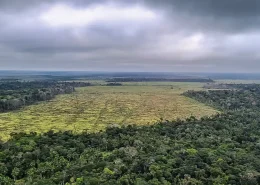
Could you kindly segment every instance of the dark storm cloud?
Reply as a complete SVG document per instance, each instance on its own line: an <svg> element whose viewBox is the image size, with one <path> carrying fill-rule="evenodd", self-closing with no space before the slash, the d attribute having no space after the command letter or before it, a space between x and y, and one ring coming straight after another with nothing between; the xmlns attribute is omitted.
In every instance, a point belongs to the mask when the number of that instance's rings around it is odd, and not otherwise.
<svg viewBox="0 0 260 185"><path fill-rule="evenodd" d="M136 0L129 1L125 0L45 0L0 0L0 69L57 69L70 70L74 69L99 70L124 70L133 71L137 70L152 71L229 71L256 71L260 66L259 62L260 56L257 50L260 46L260 2L256 0Z"/></svg>
<svg viewBox="0 0 260 185"><path fill-rule="evenodd" d="M172 8L176 10L189 12L194 15L204 16L223 17L232 16L230 17L257 16L259 15L260 6L260 2L257 0L227 0L229 1L221 0L217 0L219 1L213 0L164 0L160 1L154 0L146 0L145 2L152 5L165 8L165 7Z"/></svg>
<svg viewBox="0 0 260 185"><path fill-rule="evenodd" d="M256 29L260 28L260 1L256 0L168 0L160 1L152 0L148 0L145 2L153 7L160 7L167 10L170 15L175 15L179 16L183 24L187 23L195 28L203 30L207 29L212 30L216 30L222 32L239 32L247 30Z"/></svg>

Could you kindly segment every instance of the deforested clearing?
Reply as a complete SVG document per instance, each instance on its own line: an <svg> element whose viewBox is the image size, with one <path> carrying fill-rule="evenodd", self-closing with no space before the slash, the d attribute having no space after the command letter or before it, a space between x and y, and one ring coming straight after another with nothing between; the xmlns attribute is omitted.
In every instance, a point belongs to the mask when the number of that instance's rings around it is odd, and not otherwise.
<svg viewBox="0 0 260 185"><path fill-rule="evenodd" d="M154 83L150 82L148 83L126 83L121 86L94 86L77 88L75 93L71 94L61 95L50 101L46 102L42 102L35 105L28 106L20 110L0 114L0 136L2 140L7 140L12 132L35 132L42 133L50 130L61 131L71 130L76 133L85 131L92 132L103 130L108 126L118 126L131 124L144 125L150 125L156 123L161 120L167 120L184 119L193 116L199 118L205 116L209 116L217 113L218 111L194 100L181 95L184 92L188 90L199 90L204 85L200 83L174 83L168 82Z"/></svg>

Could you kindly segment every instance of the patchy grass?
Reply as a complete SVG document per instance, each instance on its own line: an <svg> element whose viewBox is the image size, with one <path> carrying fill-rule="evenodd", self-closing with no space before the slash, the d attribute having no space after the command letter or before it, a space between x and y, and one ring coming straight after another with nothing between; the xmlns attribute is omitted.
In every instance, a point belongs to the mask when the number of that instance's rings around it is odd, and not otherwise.
<svg viewBox="0 0 260 185"><path fill-rule="evenodd" d="M204 85L200 83L191 83L157 82L155 83L150 82L146 83L127 83L122 86L94 86L83 88L78 88L74 94L64 95L59 95L53 101L39 103L39 104L26 107L22 110L0 114L0 137L4 140L8 139L11 132L19 132L23 131L28 132L45 132L51 130L60 131L71 130L75 132L89 131L94 132L105 129L108 125L115 124L119 125L128 124L148 125L157 122L161 118L165 120L173 120L177 118L183 119L193 115L199 117L215 114L217 111L210 107L204 105L181 95L181 93L189 89L198 90Z"/></svg>

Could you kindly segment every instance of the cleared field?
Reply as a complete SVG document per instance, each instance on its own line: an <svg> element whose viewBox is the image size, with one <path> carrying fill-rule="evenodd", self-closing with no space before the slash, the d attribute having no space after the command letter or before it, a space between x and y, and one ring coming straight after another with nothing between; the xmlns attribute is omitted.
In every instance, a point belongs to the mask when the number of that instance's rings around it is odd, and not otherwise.
<svg viewBox="0 0 260 185"><path fill-rule="evenodd" d="M119 125L126 124L132 124L147 125L155 123L161 119L168 120L172 120L178 118L183 119L192 115L198 117L215 114L217 111L210 107L206 106L191 99L181 96L181 93L189 89L199 90L203 84L199 83L182 83L166 82L150 83L128 83L123 86L94 86L83 88L78 88L74 94L64 95L59 95L53 101L39 103L39 104L26 107L22 110L0 114L0 137L4 140L8 139L11 132L19 132L23 131L28 132L45 132L49 130L61 131L70 130L76 132L89 131L94 132L105 129L108 125L115 124Z"/></svg>

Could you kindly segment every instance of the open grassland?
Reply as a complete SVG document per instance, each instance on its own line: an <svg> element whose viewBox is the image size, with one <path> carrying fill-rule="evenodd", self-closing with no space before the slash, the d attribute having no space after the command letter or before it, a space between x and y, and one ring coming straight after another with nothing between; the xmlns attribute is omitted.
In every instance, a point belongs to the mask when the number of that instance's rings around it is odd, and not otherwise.
<svg viewBox="0 0 260 185"><path fill-rule="evenodd" d="M4 140L8 139L11 132L19 132L23 131L28 132L45 132L51 130L59 131L71 130L75 132L89 131L94 132L105 129L109 125L114 124L118 125L127 124L132 124L147 125L155 123L161 119L168 120L173 120L177 118L183 119L192 115L198 117L211 115L217 113L214 109L197 102L181 95L185 91L190 89L197 90L201 89L204 84L198 83L150 82L145 83L124 83L124 86L94 86L82 88L78 88L74 94L60 95L48 102L43 102L36 105L28 106L23 109L18 111L0 114L0 137Z"/></svg>

